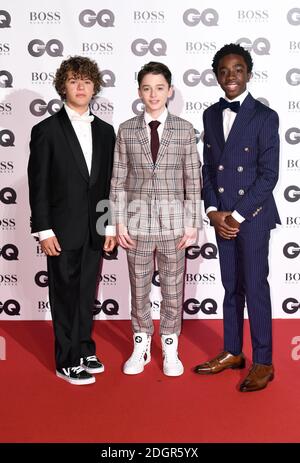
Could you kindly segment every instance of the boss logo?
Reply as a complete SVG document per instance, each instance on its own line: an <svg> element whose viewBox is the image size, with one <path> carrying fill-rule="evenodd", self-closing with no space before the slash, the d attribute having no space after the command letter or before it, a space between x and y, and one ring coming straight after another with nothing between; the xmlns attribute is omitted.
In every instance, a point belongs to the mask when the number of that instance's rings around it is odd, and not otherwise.
<svg viewBox="0 0 300 463"><path fill-rule="evenodd" d="M7 129L5 129L0 131L0 146L5 147L16 146L14 145L15 137L13 132Z"/></svg>
<svg viewBox="0 0 300 463"><path fill-rule="evenodd" d="M0 284L8 285L10 286L15 285L13 286L17 285L18 279L16 274L0 274Z"/></svg>
<svg viewBox="0 0 300 463"><path fill-rule="evenodd" d="M159 23L164 22L165 16L165 15L164 11L135 11L134 10L133 15L134 22L154 22L152 23L161 22Z"/></svg>
<svg viewBox="0 0 300 463"><path fill-rule="evenodd" d="M203 111L210 106L211 106L212 103L208 102L192 101L186 101L185 104L185 111L188 112L198 112Z"/></svg>
<svg viewBox="0 0 300 463"><path fill-rule="evenodd" d="M294 145L300 143L300 129L296 127L291 127L293 128L288 129L285 134L285 139L289 144Z"/></svg>
<svg viewBox="0 0 300 463"><path fill-rule="evenodd" d="M106 101L96 100L92 100L91 104L90 105L91 108L94 113L100 112L101 113L110 113L114 111L114 108L113 103Z"/></svg>
<svg viewBox="0 0 300 463"><path fill-rule="evenodd" d="M216 77L212 70L210 69L205 70L201 73L195 69L188 69L183 75L183 80L186 85L190 87L193 87L197 85L201 82L204 85L209 87L212 86L218 86L217 82Z"/></svg>
<svg viewBox="0 0 300 463"><path fill-rule="evenodd" d="M197 258L201 255L204 259L217 259L217 255L218 251L216 245L212 243L207 243L202 246L203 247L195 246L190 246L186 248L185 255L187 259L193 260Z"/></svg>
<svg viewBox="0 0 300 463"><path fill-rule="evenodd" d="M0 256L4 257L2 258L8 261L18 260L18 258L19 252L17 247L13 244L7 244L0 248Z"/></svg>
<svg viewBox="0 0 300 463"><path fill-rule="evenodd" d="M283 311L289 314L293 314L297 312L300 308L300 304L298 300L294 298L288 298L283 301L282 306Z"/></svg>
<svg viewBox="0 0 300 463"><path fill-rule="evenodd" d="M8 115L12 113L12 104L7 102L3 102L2 104L0 101L0 114L4 115Z"/></svg>
<svg viewBox="0 0 300 463"><path fill-rule="evenodd" d="M0 226L2 230L14 230L16 225L15 219L11 218L4 218L0 219Z"/></svg>
<svg viewBox="0 0 300 463"><path fill-rule="evenodd" d="M16 316L20 315L20 312L21 308L19 302L13 299L10 299L4 302L0 302L0 314L3 313L10 316Z"/></svg>
<svg viewBox="0 0 300 463"><path fill-rule="evenodd" d="M237 40L235 44L239 44L245 48L250 52L253 51L255 54L260 55L269 55L270 53L270 48L271 46L269 40L261 37L256 39L253 42L249 39L244 37Z"/></svg>
<svg viewBox="0 0 300 463"><path fill-rule="evenodd" d="M64 103L61 100L57 99L50 100L47 104L44 100L40 99L35 99L37 100L33 100L30 104L30 111L34 116L39 117L45 115L47 112L52 115L59 111Z"/></svg>
<svg viewBox="0 0 300 463"><path fill-rule="evenodd" d="M298 283L300 280L300 272L292 273L291 274L290 272L285 274L285 282L288 283Z"/></svg>
<svg viewBox="0 0 300 463"><path fill-rule="evenodd" d="M298 257L300 253L300 248L298 244L294 242L289 242L291 243L287 243L283 248L283 252L284 256L288 258L293 259Z"/></svg>
<svg viewBox="0 0 300 463"><path fill-rule="evenodd" d="M238 10L237 15L238 13L238 20L243 21L255 21L259 22L268 20L269 18L269 14L268 10Z"/></svg>
<svg viewBox="0 0 300 463"><path fill-rule="evenodd" d="M218 12L214 9L210 8L203 10L201 14L197 9L192 8L187 10L186 10L183 15L183 22L188 26L193 27L197 25L201 22L202 22L202 24L209 27L214 26L218 26L218 22L219 18Z"/></svg>
<svg viewBox="0 0 300 463"><path fill-rule="evenodd" d="M113 50L113 44L110 42L93 42L91 43L86 42L82 43L82 52L85 53L93 53L108 54L112 54Z"/></svg>
<svg viewBox="0 0 300 463"><path fill-rule="evenodd" d="M199 42L186 42L185 47L186 54L187 53L207 53L215 51L217 47L215 42L203 42L197 41Z"/></svg>
<svg viewBox="0 0 300 463"><path fill-rule="evenodd" d="M48 272L46 271L40 271L38 272L37 272L34 278L36 285L40 287L47 287L48 285Z"/></svg>
<svg viewBox="0 0 300 463"><path fill-rule="evenodd" d="M7 71L3 70L1 71L0 72L0 88L12 88L13 78L11 73Z"/></svg>
<svg viewBox="0 0 300 463"><path fill-rule="evenodd" d="M0 10L0 28L9 28L11 23L11 18L10 13L4 10Z"/></svg>
<svg viewBox="0 0 300 463"><path fill-rule="evenodd" d="M293 216L290 216L286 217L286 226L291 227L299 227L300 225L300 216L291 217Z"/></svg>
<svg viewBox="0 0 300 463"><path fill-rule="evenodd" d="M58 11L50 11L46 12L42 11L31 11L29 14L29 18L30 22L34 22L43 23L43 22L50 23L59 23L61 19L61 13Z"/></svg>
<svg viewBox="0 0 300 463"><path fill-rule="evenodd" d="M289 100L288 103L288 111L295 112L299 112L300 110L300 100Z"/></svg>
<svg viewBox="0 0 300 463"><path fill-rule="evenodd" d="M105 27L114 27L114 23L115 19L114 13L111 10L105 9L102 10L97 13L94 11L90 9L86 9L81 12L79 16L79 20L80 24L84 27L93 27L97 22L100 26Z"/></svg>
<svg viewBox="0 0 300 463"><path fill-rule="evenodd" d="M106 284L115 285L117 280L116 274L101 274L100 276L99 274L98 282L104 284Z"/></svg>
<svg viewBox="0 0 300 463"><path fill-rule="evenodd" d="M8 173L9 174L13 173L14 168L14 164L13 161L0 161L0 173L4 173L4 174Z"/></svg>
<svg viewBox="0 0 300 463"><path fill-rule="evenodd" d="M9 54L10 50L10 44L6 42L7 43L0 42L0 53L3 54Z"/></svg>
<svg viewBox="0 0 300 463"><path fill-rule="evenodd" d="M32 72L31 75L32 76L31 79L33 83L53 83L54 77L54 72Z"/></svg>
<svg viewBox="0 0 300 463"><path fill-rule="evenodd" d="M42 300L38 301L38 311L41 312L45 313L46 312L50 310L50 305L49 301L45 301Z"/></svg>
<svg viewBox="0 0 300 463"><path fill-rule="evenodd" d="M133 101L132 105L132 109L133 113L137 115L141 115L143 113L144 109L144 105L141 99L137 99Z"/></svg>
<svg viewBox="0 0 300 463"><path fill-rule="evenodd" d="M287 15L287 19L289 23L289 24L294 25L300 25L300 8L292 8L292 9L288 11Z"/></svg>
<svg viewBox="0 0 300 463"><path fill-rule="evenodd" d="M213 283L216 281L216 277L215 274L211 273L210 274L206 273L200 274L202 273L197 273L193 274L191 273L187 273L186 276L186 281L188 284L193 283Z"/></svg>
<svg viewBox="0 0 300 463"><path fill-rule="evenodd" d="M101 303L97 300L95 300L95 303L93 311L93 316L97 315L100 313L101 309L105 315L110 316L114 316L119 314L119 305L117 301L113 299L107 299Z"/></svg>
<svg viewBox="0 0 300 463"><path fill-rule="evenodd" d="M300 159L296 159L296 160L289 159L288 161L287 159L287 168L290 169L299 170L300 168Z"/></svg>
<svg viewBox="0 0 300 463"><path fill-rule="evenodd" d="M286 79L289 85L296 86L300 84L300 69L298 68L293 68L289 70L286 75Z"/></svg>
<svg viewBox="0 0 300 463"><path fill-rule="evenodd" d="M217 313L217 302L213 299L209 299L211 298L204 299L201 303L196 299L193 298L186 300L183 305L183 308L186 313L190 315L194 315L198 313L200 310L206 315L213 315Z"/></svg>
<svg viewBox="0 0 300 463"><path fill-rule="evenodd" d="M263 70L264 71L257 70L259 71L254 71L252 74L252 79L256 82L266 82L268 80L269 76L268 77L268 72Z"/></svg>
<svg viewBox="0 0 300 463"><path fill-rule="evenodd" d="M115 75L112 71L108 70L105 70L100 73L102 79L103 85L103 87L115 87L115 82L116 78Z"/></svg>
<svg viewBox="0 0 300 463"><path fill-rule="evenodd" d="M152 55L157 56L166 56L167 49L167 45L165 41L159 38L156 38L152 40L148 43L145 39L139 38L135 40L134 40L131 45L131 50L134 55L139 56L143 56L147 54L149 51Z"/></svg>
<svg viewBox="0 0 300 463"><path fill-rule="evenodd" d="M64 48L62 42L56 39L52 39L50 40L45 44L42 40L38 39L33 39L35 40L30 41L28 45L28 51L31 56L36 57L40 57L46 52L49 56L54 57L62 57L63 55Z"/></svg>
<svg viewBox="0 0 300 463"><path fill-rule="evenodd" d="M284 196L287 201L290 202L295 202L299 200L300 198L300 188L297 186L292 185L292 186L287 187L284 192Z"/></svg>

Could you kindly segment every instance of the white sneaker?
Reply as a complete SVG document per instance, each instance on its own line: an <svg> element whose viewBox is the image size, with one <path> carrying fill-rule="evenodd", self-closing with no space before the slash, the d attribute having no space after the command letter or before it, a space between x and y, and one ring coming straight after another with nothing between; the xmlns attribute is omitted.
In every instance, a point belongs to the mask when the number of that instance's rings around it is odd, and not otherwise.
<svg viewBox="0 0 300 463"><path fill-rule="evenodd" d="M146 333L134 333L133 337L134 343L134 349L132 354L128 360L125 363L123 367L123 371L125 374L132 375L141 373L144 369L144 366L150 362L151 358L150 350L151 342L151 336Z"/></svg>
<svg viewBox="0 0 300 463"><path fill-rule="evenodd" d="M170 376L179 376L183 374L184 368L182 363L178 357L178 334L172 334L170 335L162 335L161 338L163 354L163 371L165 375Z"/></svg>

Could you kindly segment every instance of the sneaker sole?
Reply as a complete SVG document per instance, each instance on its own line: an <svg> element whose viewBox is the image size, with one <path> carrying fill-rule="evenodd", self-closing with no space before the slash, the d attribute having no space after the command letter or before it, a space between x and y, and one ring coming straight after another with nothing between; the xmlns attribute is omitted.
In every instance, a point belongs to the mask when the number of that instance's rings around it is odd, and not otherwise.
<svg viewBox="0 0 300 463"><path fill-rule="evenodd" d="M77 380L72 378L70 378L56 371L56 376L74 385L85 385L95 383L96 379L93 377L94 378L81 379Z"/></svg>
<svg viewBox="0 0 300 463"><path fill-rule="evenodd" d="M85 367L82 363L81 367L85 369L84 370L90 374L92 374L103 373L105 369L104 366L101 368L91 368Z"/></svg>

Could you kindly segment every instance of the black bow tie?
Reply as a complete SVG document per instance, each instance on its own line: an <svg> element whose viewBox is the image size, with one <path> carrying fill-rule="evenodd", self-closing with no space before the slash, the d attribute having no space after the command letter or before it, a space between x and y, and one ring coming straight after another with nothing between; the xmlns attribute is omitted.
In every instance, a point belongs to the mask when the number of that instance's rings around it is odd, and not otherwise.
<svg viewBox="0 0 300 463"><path fill-rule="evenodd" d="M238 113L238 112L240 108L240 102L238 101L230 102L224 99L225 98L220 98L219 103L221 110L223 110L227 108L230 108L233 112Z"/></svg>

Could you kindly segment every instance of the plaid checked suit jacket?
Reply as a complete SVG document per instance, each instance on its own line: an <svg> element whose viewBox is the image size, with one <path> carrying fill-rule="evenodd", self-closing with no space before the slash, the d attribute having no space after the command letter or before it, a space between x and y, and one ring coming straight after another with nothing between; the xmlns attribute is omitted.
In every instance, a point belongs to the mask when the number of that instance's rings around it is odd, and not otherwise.
<svg viewBox="0 0 300 463"><path fill-rule="evenodd" d="M113 213L113 220L115 224L121 223L127 226L130 234L157 234L173 232L177 234L183 234L185 226L200 228L200 194L201 190L200 169L200 163L193 126L189 122L169 113L166 120L155 165L153 164L148 133L143 114L126 121L120 125L115 148L113 173L111 183L110 197Z"/></svg>

